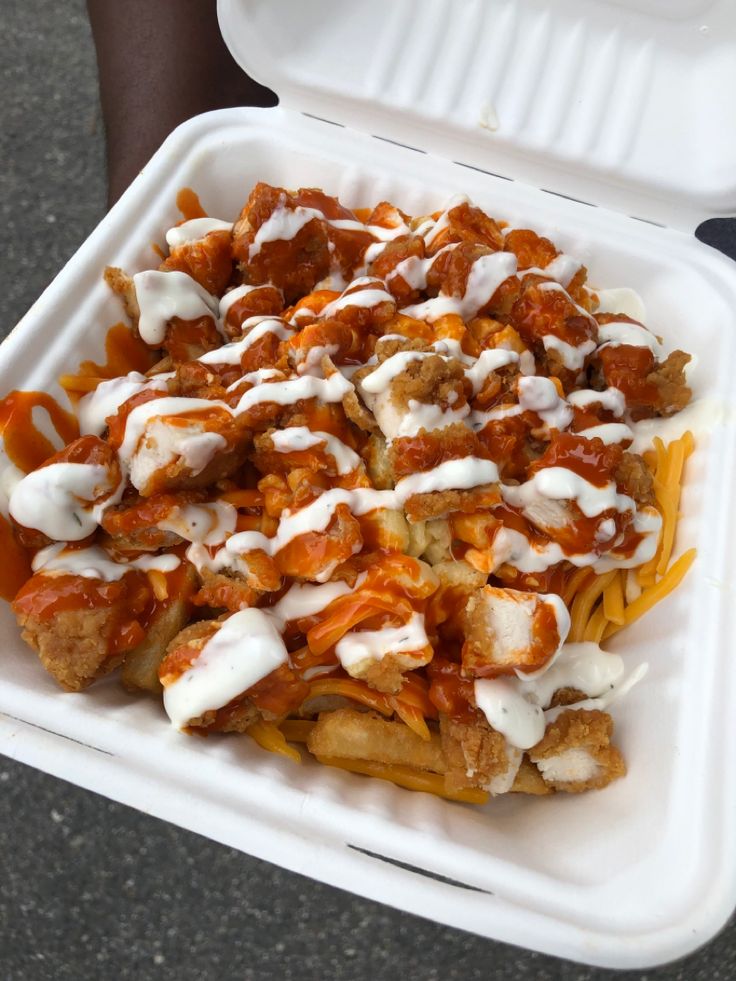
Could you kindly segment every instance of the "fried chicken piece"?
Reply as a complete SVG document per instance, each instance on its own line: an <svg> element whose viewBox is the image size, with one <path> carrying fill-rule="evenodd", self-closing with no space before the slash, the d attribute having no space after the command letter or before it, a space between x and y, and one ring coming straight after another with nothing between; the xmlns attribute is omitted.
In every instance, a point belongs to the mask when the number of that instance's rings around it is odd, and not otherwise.
<svg viewBox="0 0 736 981"><path fill-rule="evenodd" d="M503 233L496 221L488 216L483 210L469 202L465 201L448 210L446 221L443 228L432 240L428 252L434 254L446 245L452 243L466 243L485 246L491 251L497 251L503 248L504 242ZM415 219L414 226L419 225L423 219Z"/></svg>
<svg viewBox="0 0 736 981"><path fill-rule="evenodd" d="M494 507L501 502L501 495L496 483L477 486L468 490L449 490L415 494L408 498L405 503L406 514L410 522L441 518L453 513L472 513L482 509Z"/></svg>
<svg viewBox="0 0 736 981"><path fill-rule="evenodd" d="M231 248L231 233L227 230L214 230L199 239L186 242L179 246L171 248L170 254L158 268L163 271L178 270L190 276L211 294L219 295L223 293L233 275L233 260Z"/></svg>
<svg viewBox="0 0 736 981"><path fill-rule="evenodd" d="M429 432L422 430L415 436L399 437L393 440L388 449L389 462L395 481L406 475L431 470L447 460L477 456L481 447L477 435L461 422L456 422L444 428Z"/></svg>
<svg viewBox="0 0 736 981"><path fill-rule="evenodd" d="M125 311L127 315L136 329L140 313L135 287L133 279L118 267L107 266L104 271L104 280L113 292L122 300Z"/></svg>
<svg viewBox="0 0 736 981"><path fill-rule="evenodd" d="M209 350L219 347L222 341L215 322L214 315L206 313L192 320L184 320L175 316L169 319L163 339L159 343L153 343L148 346L163 348L175 363L193 361ZM104 278L109 287L121 298L126 312L132 323L135 334L139 336L139 321L141 313L134 279L117 267L105 267ZM217 303L216 299L200 292L204 311ZM199 285L190 277L192 290L199 290ZM181 270L172 270L177 276ZM157 276L160 274L155 272L150 275ZM208 300L205 304L202 296Z"/></svg>
<svg viewBox="0 0 736 981"><path fill-rule="evenodd" d="M300 192L293 194L280 187L273 187L260 182L255 185L233 229L233 254L239 261L243 282L252 285L273 285L282 292L286 303L291 303L312 290L330 272L330 255L327 225L319 213L312 216L299 209L303 207L299 202ZM297 228L290 237L268 237L259 242L258 232L269 221L274 225L283 220L285 236Z"/></svg>
<svg viewBox="0 0 736 981"><path fill-rule="evenodd" d="M393 469L391 465L389 451L386 441L380 433L372 433L362 450L362 456L365 462L368 475L374 488L379 489L391 489L394 485Z"/></svg>
<svg viewBox="0 0 736 981"><path fill-rule="evenodd" d="M277 629L260 610L248 610L219 621L201 621L184 628L170 643L159 669L159 677L164 689L164 703L171 718L181 726L225 732L242 732L260 718L271 720L282 717L297 709L309 692L308 686L299 680L285 661L286 652ZM175 691L172 713L171 688L188 672L197 670L196 662L209 641L223 628L231 629L233 623L237 623L236 618L246 618L250 625L253 617L261 633L260 642L262 647L270 641L274 649L268 653L277 661L281 657L281 663L255 683L235 694L225 704L206 709L195 717L180 721L181 705L176 705L177 694ZM238 651L248 665L248 627L238 626L243 632ZM213 701L223 697L221 691L210 691L204 693ZM187 710L191 711L191 702L188 698L184 704ZM231 636L228 641L233 645L235 638Z"/></svg>
<svg viewBox="0 0 736 981"><path fill-rule="evenodd" d="M119 581L107 582L70 574L51 574L37 573L22 586L12 605L24 639L38 654L44 667L66 691L79 691L89 686L94 680L118 666L126 652L142 641L144 635L139 620L152 605L152 595L148 581L143 573L133 571L125 574ZM66 608L54 609L59 597L63 597Z"/></svg>
<svg viewBox="0 0 736 981"><path fill-rule="evenodd" d="M335 653L342 666L350 676L364 681L372 687L380 691L394 694L401 690L405 672L424 666L432 659L434 651L425 632L423 615L414 614L398 627L389 626L367 631L358 630L346 632L336 644Z"/></svg>
<svg viewBox="0 0 736 981"><path fill-rule="evenodd" d="M184 320L178 317L171 318L161 347L167 352L175 365L196 360L204 354L221 346L222 338L217 329L215 321L212 316L204 316L194 320Z"/></svg>
<svg viewBox="0 0 736 981"><path fill-rule="evenodd" d="M594 352L598 337L598 331L595 319L581 311L566 291L554 283L545 282L540 276L529 275L522 278L519 296L514 303L509 315L511 325L516 329L524 342L534 354L538 365L542 367L542 373L559 378L566 392L573 386L582 368ZM567 368L558 351L544 339L551 337L579 351L580 368Z"/></svg>
<svg viewBox="0 0 736 981"><path fill-rule="evenodd" d="M487 585L475 593L468 601L464 616L465 643L462 652L463 672L475 678L494 677L519 671L526 673L538 671L554 656L564 642L570 627L570 617L565 605L557 595L519 591Z"/></svg>
<svg viewBox="0 0 736 981"><path fill-rule="evenodd" d="M404 368L376 391L376 380L370 381L374 372L356 374L357 387L387 440L416 435L445 427L463 418L470 412L466 394L466 382L462 366L457 361L444 359L428 352L417 351L423 357L407 361ZM392 342L381 344L377 351L379 363L375 371L379 371L384 363L392 357L403 357L400 351L416 351L417 342L410 347L395 347L402 342Z"/></svg>
<svg viewBox="0 0 736 981"><path fill-rule="evenodd" d="M471 722L458 721L440 713L440 734L443 754L446 762L445 785L448 792L470 787L486 790L495 795L508 792L512 787L521 763L522 753L508 744L504 736L490 727L485 719L479 716Z"/></svg>
<svg viewBox="0 0 736 981"><path fill-rule="evenodd" d="M636 346L624 343L602 345L596 353L594 361L593 384L594 388L615 387L625 395L627 408L634 420L656 416L670 416L683 408L689 403L692 393L687 385L684 369L691 359L690 355L678 350L671 352L661 364L649 346ZM644 325L623 314L598 314L596 318L602 328L609 323L630 324L645 334L651 334Z"/></svg>
<svg viewBox="0 0 736 981"><path fill-rule="evenodd" d="M614 478L621 492L633 498L639 506L652 505L654 502L653 475L641 456L624 450L620 461L614 473Z"/></svg>
<svg viewBox="0 0 736 981"><path fill-rule="evenodd" d="M238 338L243 334L242 325L247 319L257 316L269 316L278 317L284 309L284 296L278 288L269 284L252 288L235 299L227 293L222 297L221 308L226 313L222 319L222 327L227 337L232 340Z"/></svg>
<svg viewBox="0 0 736 981"><path fill-rule="evenodd" d="M387 721L372 713L361 712L353 709L339 709L321 715L311 731L307 743L308 750L317 757L338 757L367 760L397 765L403 765L438 773L444 773L446 764L439 735L433 733L430 741L425 741L402 722Z"/></svg>
<svg viewBox="0 0 736 981"><path fill-rule="evenodd" d="M425 259L425 249L423 237L414 235L403 235L389 242L370 266L370 274L384 280L387 288L396 299L399 306L405 306L418 302L421 295L420 290L414 287L405 276L410 275L408 270L419 261Z"/></svg>
<svg viewBox="0 0 736 981"><path fill-rule="evenodd" d="M548 725L543 739L529 751L529 758L538 768L546 784L558 791L577 793L592 789L601 789L614 780L625 775L626 767L620 751L610 743L613 730L613 721L608 713L573 708L565 710L556 720Z"/></svg>
<svg viewBox="0 0 736 981"><path fill-rule="evenodd" d="M172 531L159 528L158 523L167 519L182 506L199 503L205 500L207 494L203 491L192 491L180 494L159 494L146 498L137 495L125 498L121 503L105 509L101 523L103 529L111 538L114 549L121 552L134 551L154 551L171 547L181 542L182 538Z"/></svg>
<svg viewBox="0 0 736 981"><path fill-rule="evenodd" d="M439 579L439 586L428 605L427 620L430 633L441 627L441 636L443 640L450 638L460 642L464 639L462 629L464 621L464 615L469 599L486 584L487 575L475 569L465 561L445 560L433 566L433 571Z"/></svg>
<svg viewBox="0 0 736 981"><path fill-rule="evenodd" d="M535 267L542 269L556 258L559 252L552 242L545 237L540 236L530 229L514 229L505 236L504 243L504 249L514 253L517 257L519 270L524 270Z"/></svg>
<svg viewBox="0 0 736 981"><path fill-rule="evenodd" d="M647 377L658 389L658 415L669 416L681 411L690 402L692 395L691 389L687 386L684 368L691 360L691 355L679 350L670 353L666 359Z"/></svg>
<svg viewBox="0 0 736 981"><path fill-rule="evenodd" d="M380 434L381 431L373 416L360 402L354 390L350 390L342 399L342 405L348 419L364 432L372 434Z"/></svg>
<svg viewBox="0 0 736 981"><path fill-rule="evenodd" d="M129 451L130 481L143 497L165 492L194 490L205 487L234 473L244 462L251 444L251 435L242 418L233 417L225 408L215 405L211 409L196 411L189 415L154 414L155 402L149 399L154 408L142 421L137 442ZM119 408L117 415L109 418L109 442L115 448L121 447L126 439L130 415L143 404L135 396Z"/></svg>

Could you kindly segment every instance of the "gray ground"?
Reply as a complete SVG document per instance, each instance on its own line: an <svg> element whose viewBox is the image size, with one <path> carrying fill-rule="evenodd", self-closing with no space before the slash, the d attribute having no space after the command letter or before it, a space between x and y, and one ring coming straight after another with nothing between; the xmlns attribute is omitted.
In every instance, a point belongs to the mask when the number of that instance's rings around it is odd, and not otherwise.
<svg viewBox="0 0 736 981"><path fill-rule="evenodd" d="M565 979L569 981L610 978L729 979L736 977L736 927L734 923L701 952L673 966L640 974L593 970L446 929L290 874L0 757L0 981L176 978L180 981L199 979L431 979ZM0 13L3 89L0 105L1 211L5 254L0 273L3 333L11 327L103 215L105 176L94 58L82 0L3 1Z"/></svg>

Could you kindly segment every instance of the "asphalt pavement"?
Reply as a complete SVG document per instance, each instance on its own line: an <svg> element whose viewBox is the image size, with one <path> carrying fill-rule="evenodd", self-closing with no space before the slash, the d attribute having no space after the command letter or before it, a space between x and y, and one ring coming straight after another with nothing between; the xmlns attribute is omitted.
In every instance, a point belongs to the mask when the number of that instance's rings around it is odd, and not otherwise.
<svg viewBox="0 0 736 981"><path fill-rule="evenodd" d="M442 927L294 875L0 756L0 980L5 981L115 981L175 978L179 981L210 979L377 981L388 979L599 981L606 978L694 981L725 981L736 978L736 922L699 952L676 964L642 973L594 970ZM0 198L3 260L0 264L0 326L6 334L102 217L105 209L105 167L95 61L84 5L80 0L4 0L0 9L2 96L0 100ZM723 223L714 226L721 246L733 251L736 239Z"/></svg>

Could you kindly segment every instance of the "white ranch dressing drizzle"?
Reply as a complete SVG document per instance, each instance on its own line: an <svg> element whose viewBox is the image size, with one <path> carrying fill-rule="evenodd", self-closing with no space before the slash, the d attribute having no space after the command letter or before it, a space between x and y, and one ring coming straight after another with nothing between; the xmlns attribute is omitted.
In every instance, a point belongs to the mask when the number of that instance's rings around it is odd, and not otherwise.
<svg viewBox="0 0 736 981"><path fill-rule="evenodd" d="M327 304L319 314L319 319L326 319L349 307L371 308L385 302L395 304L395 298L384 289L381 282L381 288L373 288L361 289L349 292L344 292L341 296ZM355 284L353 281L347 289L352 290Z"/></svg>
<svg viewBox="0 0 736 981"><path fill-rule="evenodd" d="M218 365L233 365L240 364L242 355L256 342L269 334L273 334L281 340L285 340L293 336L293 332L281 320L274 318L266 318L260 323L256 325L243 337L217 349L206 352L197 359L202 363Z"/></svg>
<svg viewBox="0 0 736 981"><path fill-rule="evenodd" d="M59 462L32 471L16 484L9 501L9 511L14 520L25 527L38 530L56 541L80 541L92 533L98 525L93 512L93 503L102 496L108 496L116 490L116 485L111 484L109 470L104 465L66 462Z"/></svg>
<svg viewBox="0 0 736 981"><path fill-rule="evenodd" d="M177 317L187 322L206 316L217 318L219 301L196 282L192 277L180 271L167 271L147 270L135 274L133 279L140 312L138 326L139 333L144 342L152 346L160 346L165 337L167 325L172 318Z"/></svg>
<svg viewBox="0 0 736 981"><path fill-rule="evenodd" d="M439 356L431 352L409 351L399 351L383 361L368 375L360 382L359 386L362 392L373 394L383 393L388 389L394 379L405 371L409 364L426 359L431 356Z"/></svg>
<svg viewBox="0 0 736 981"><path fill-rule="evenodd" d="M442 212L436 220L430 217L423 222L415 229L415 233L423 237L427 246L430 247L439 234L449 225L450 220L449 215L452 210L461 205L470 202L469 198L463 194L457 194L450 197L445 204Z"/></svg>
<svg viewBox="0 0 736 981"><path fill-rule="evenodd" d="M519 355L514 351L498 348L483 351L470 367L465 368L465 376L471 383L473 395L479 394L490 374L510 364L518 363Z"/></svg>
<svg viewBox="0 0 736 981"><path fill-rule="evenodd" d="M354 669L365 662L381 661L386 655L420 651L430 644L425 630L423 614L413 613L405 623L398 627L386 627L374 630L360 631L349 631L338 641L335 651L337 658L346 670Z"/></svg>
<svg viewBox="0 0 736 981"><path fill-rule="evenodd" d="M463 297L449 296L441 293L436 297L418 304L408 306L399 311L404 315L431 323L444 316L451 314L459 315L464 320L472 319L491 299L502 283L516 272L517 262L516 257L513 253L498 252L480 256L471 266Z"/></svg>
<svg viewBox="0 0 736 981"><path fill-rule="evenodd" d="M610 387L600 392L590 389L581 389L570 393L567 397L567 402L576 407L585 408L591 405L599 405L604 409L611 412L617 419L624 415L626 408L625 398L621 390Z"/></svg>
<svg viewBox="0 0 736 981"><path fill-rule="evenodd" d="M178 556L172 554L154 555L144 555L129 561L115 560L100 546L94 545L83 549L73 550L68 549L65 543L56 543L38 551L32 562L33 572L48 575L72 574L85 578L95 579L107 582L118 581L129 571L137 570L142 571L155 570L167 573L175 570L181 564Z"/></svg>
<svg viewBox="0 0 736 981"><path fill-rule="evenodd" d="M530 267L519 271L517 276L521 277L532 274L544 276L556 281L562 286L566 288L577 273L582 267L582 263L571 256L561 253L543 268L537 267Z"/></svg>
<svg viewBox="0 0 736 981"><path fill-rule="evenodd" d="M416 436L423 430L430 432L440 430L465 420L470 414L470 406L465 402L457 409L452 408L444 410L438 404L429 404L410 399L407 405L407 411L400 413L389 404L381 407L377 402L374 409L375 418L390 443L395 438Z"/></svg>
<svg viewBox="0 0 736 981"><path fill-rule="evenodd" d="M375 244L384 243L409 232L409 228L404 224L389 227L378 225L366 225L354 219L328 219L321 210L298 205L292 209L286 208L286 200L284 196L269 217L259 228L249 249L249 259L253 259L267 242L278 241L288 241L294 238L303 227L315 218L338 230L367 232L379 241Z"/></svg>
<svg viewBox="0 0 736 981"><path fill-rule="evenodd" d="M260 609L249 608L230 615L207 641L190 667L164 689L164 707L172 723L180 729L209 711L220 709L282 665L288 662L288 653L275 621Z"/></svg>
<svg viewBox="0 0 736 981"><path fill-rule="evenodd" d="M428 274L436 260L442 255L457 248L458 243L452 243L443 247L431 256L424 258L416 256L410 256L398 263L385 278L388 283L395 277L401 277L412 289L421 290L426 289Z"/></svg>
<svg viewBox="0 0 736 981"><path fill-rule="evenodd" d="M543 292L548 291L555 291L563 293L573 307L577 310L578 314L597 326L597 322L593 316L584 308L575 302L564 287L557 282L546 282L539 284L538 289Z"/></svg>
<svg viewBox="0 0 736 981"><path fill-rule="evenodd" d="M214 218L206 217L201 217L186 221L169 229L166 233L166 242L171 250L193 241L199 241L212 232L219 231L232 231L233 225L229 222Z"/></svg>
<svg viewBox="0 0 736 981"><path fill-rule="evenodd" d="M274 448L277 452L285 453L303 450L323 444L326 453L334 457L337 473L342 476L349 473L356 469L362 462L358 454L335 436L321 431L311 431L307 426L298 426L276 431L271 434L271 441Z"/></svg>
<svg viewBox="0 0 736 981"><path fill-rule="evenodd" d="M529 480L517 486L503 485L501 489L505 501L513 506L526 509L542 500L555 501L573 501L586 517L595 517L608 510L615 510L619 512L636 511L636 504L631 497L618 493L614 482L610 481L602 486L594 485L570 469L563 467L546 467L537 471Z"/></svg>
<svg viewBox="0 0 736 981"><path fill-rule="evenodd" d="M401 479L396 485L394 492L399 502L403 503L415 495L451 490L466 490L485 485L498 483L499 477L497 465L490 460L468 456L463 458L445 461L429 471L411 474Z"/></svg>
<svg viewBox="0 0 736 981"><path fill-rule="evenodd" d="M555 721L566 711L571 710L606 711L612 703L621 699L648 674L648 662L639 665L617 684L612 686L598 697L589 698L570 706L561 705L545 710L545 717L548 724Z"/></svg>
<svg viewBox="0 0 736 981"><path fill-rule="evenodd" d="M518 398L521 411L534 411L550 429L565 430L569 425L573 417L572 410L566 400L560 396L556 387L551 379L540 376L524 376L518 380Z"/></svg>
<svg viewBox="0 0 736 981"><path fill-rule="evenodd" d="M285 623L316 615L326 609L335 599L349 594L363 582L365 578L364 574L358 578L353 589L345 581L329 582L318 585L299 583L294 583L275 605L269 608L268 612Z"/></svg>
<svg viewBox="0 0 736 981"><path fill-rule="evenodd" d="M244 393L234 411L236 415L247 411L254 406L266 402L271 402L281 405L288 405L304 399L318 398L327 403L338 402L349 392L353 390L353 385L339 373L336 372L327 379L323 379L312 376L304 376L279 382L258 385Z"/></svg>
<svg viewBox="0 0 736 981"><path fill-rule="evenodd" d="M623 423L605 423L590 427L580 431L576 434L582 436L588 439L598 438L602 440L605 445L616 444L634 440L634 434L631 428L627 425Z"/></svg>
<svg viewBox="0 0 736 981"><path fill-rule="evenodd" d="M582 702L560 707L560 711L544 712L555 692L563 688L575 688L596 701L596 707L606 704L616 690L623 694L624 688L620 685L624 672L623 659L618 655L605 652L595 643L565 644L556 660L533 678L477 679L474 684L476 703L492 727L503 734L512 746L525 750L530 749L543 738L547 722L556 717L552 713L586 707L590 703Z"/></svg>
<svg viewBox="0 0 736 981"><path fill-rule="evenodd" d="M282 195L282 200L269 217L258 229L249 248L249 260L253 260L260 252L264 244L276 241L290 241L311 221L315 219L325 220L323 214L315 209L299 206L290 209L285 206L285 199Z"/></svg>
<svg viewBox="0 0 736 981"><path fill-rule="evenodd" d="M188 504L176 506L168 516L157 523L159 529L175 533L185 540L210 546L221 544L236 531L237 509L227 502L217 501L200 504Z"/></svg>
<svg viewBox="0 0 736 981"><path fill-rule="evenodd" d="M638 324L633 324L623 321L617 321L600 325L598 331L598 350L609 347L628 346L648 348L658 361L661 357L663 348L653 333L646 328Z"/></svg>
<svg viewBox="0 0 736 981"><path fill-rule="evenodd" d="M579 345L572 345L551 334L545 334L542 339L545 351L554 351L559 355L565 368L572 371L579 371L583 368L586 359L597 347L595 340L587 339Z"/></svg>
<svg viewBox="0 0 736 981"><path fill-rule="evenodd" d="M76 414L79 421L81 435L90 434L101 436L107 426L106 419L116 414L121 405L134 395L146 390L159 390L167 393L167 384L165 378L154 376L150 378L134 371L123 376L102 381L95 390L82 397L76 407Z"/></svg>

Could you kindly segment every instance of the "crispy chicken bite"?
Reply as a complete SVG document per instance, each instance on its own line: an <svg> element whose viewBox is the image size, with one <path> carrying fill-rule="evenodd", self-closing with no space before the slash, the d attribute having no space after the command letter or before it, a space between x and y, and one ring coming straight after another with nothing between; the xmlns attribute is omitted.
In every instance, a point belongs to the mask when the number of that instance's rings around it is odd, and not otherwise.
<svg viewBox="0 0 736 981"><path fill-rule="evenodd" d="M613 730L613 721L608 713L571 708L561 713L556 720L548 725L543 739L529 751L529 758L537 767L547 785L559 791L578 793L593 789L600 789L616 779L625 775L626 767L620 751L610 743Z"/></svg>
<svg viewBox="0 0 736 981"><path fill-rule="evenodd" d="M473 677L492 677L520 672L526 674L540 670L555 656L564 642L570 627L570 616L562 600L555 594L530 593L487 585L477 591L468 601L464 616L465 642L462 655L464 673Z"/></svg>
<svg viewBox="0 0 736 981"><path fill-rule="evenodd" d="M297 679L288 664L288 655L276 623L267 613L256 609L245 609L221 621L202 621L188 626L173 639L159 668L159 677L164 689L164 705L173 724L180 728L193 728L227 732L242 732L260 718L271 719L282 717L299 706L308 693L308 686Z"/></svg>
<svg viewBox="0 0 736 981"><path fill-rule="evenodd" d="M106 267L105 280L113 291L120 296L137 335L152 348L163 348L175 363L194 360L202 354L219 346L222 340L217 329L218 300L187 273L178 270L166 271L147 270L130 277L119 268Z"/></svg>
<svg viewBox="0 0 736 981"><path fill-rule="evenodd" d="M283 293L286 302L290 303L312 290L318 282L326 277L330 270L329 242L326 223L319 213L302 205L300 192L294 193L259 182L253 189L233 229L233 254L239 262L243 283L251 285L271 284Z"/></svg>
<svg viewBox="0 0 736 981"><path fill-rule="evenodd" d="M512 787L521 763L522 752L508 744L504 736L490 727L485 719L480 715L471 722L458 721L440 714L440 733L443 754L446 762L445 783L447 790L451 791L471 787L487 790L494 795L508 792Z"/></svg>
<svg viewBox="0 0 736 981"><path fill-rule="evenodd" d="M231 341L244 335L243 325L250 317L271 317L278 318L284 309L284 298L282 293L277 287L267 284L260 286L239 286L226 293L220 301L219 310L222 321L222 330Z"/></svg>
<svg viewBox="0 0 736 981"><path fill-rule="evenodd" d="M250 444L250 433L242 420L216 404L208 404L208 400L191 400L185 412L171 412L171 399L154 399L137 404L135 397L122 406L115 417L110 418L110 443L128 463L130 481L143 497L166 492L199 489L230 475L245 461Z"/></svg>
<svg viewBox="0 0 736 981"><path fill-rule="evenodd" d="M233 260L231 248L231 232L227 230L213 230L200 238L192 239L171 247L169 256L164 260L159 268L163 271L179 270L190 276L211 294L221 295L233 276Z"/></svg>
<svg viewBox="0 0 736 981"><path fill-rule="evenodd" d="M395 693L402 688L404 672L424 666L431 660L434 652L425 631L423 615L414 613L406 623L398 627L388 626L373 630L348 631L337 643L335 653L342 666L352 677L364 680L372 687L384 692Z"/></svg>
<svg viewBox="0 0 736 981"><path fill-rule="evenodd" d="M141 622L152 607L152 592L144 573L130 571L116 581L109 582L74 574L38 572L26 582L13 601L13 609L22 631L22 637L38 654L43 666L66 691L79 691L89 686L93 681L117 667L127 652L143 641L144 633Z"/></svg>
<svg viewBox="0 0 736 981"><path fill-rule="evenodd" d="M89 536L97 526L97 509L116 498L122 479L121 470L116 455L107 443L93 435L85 435L71 442L65 448L49 457L41 466L22 477L14 487L8 505L10 516L17 528L19 540L28 547L41 548L50 541L80 541Z"/></svg>

